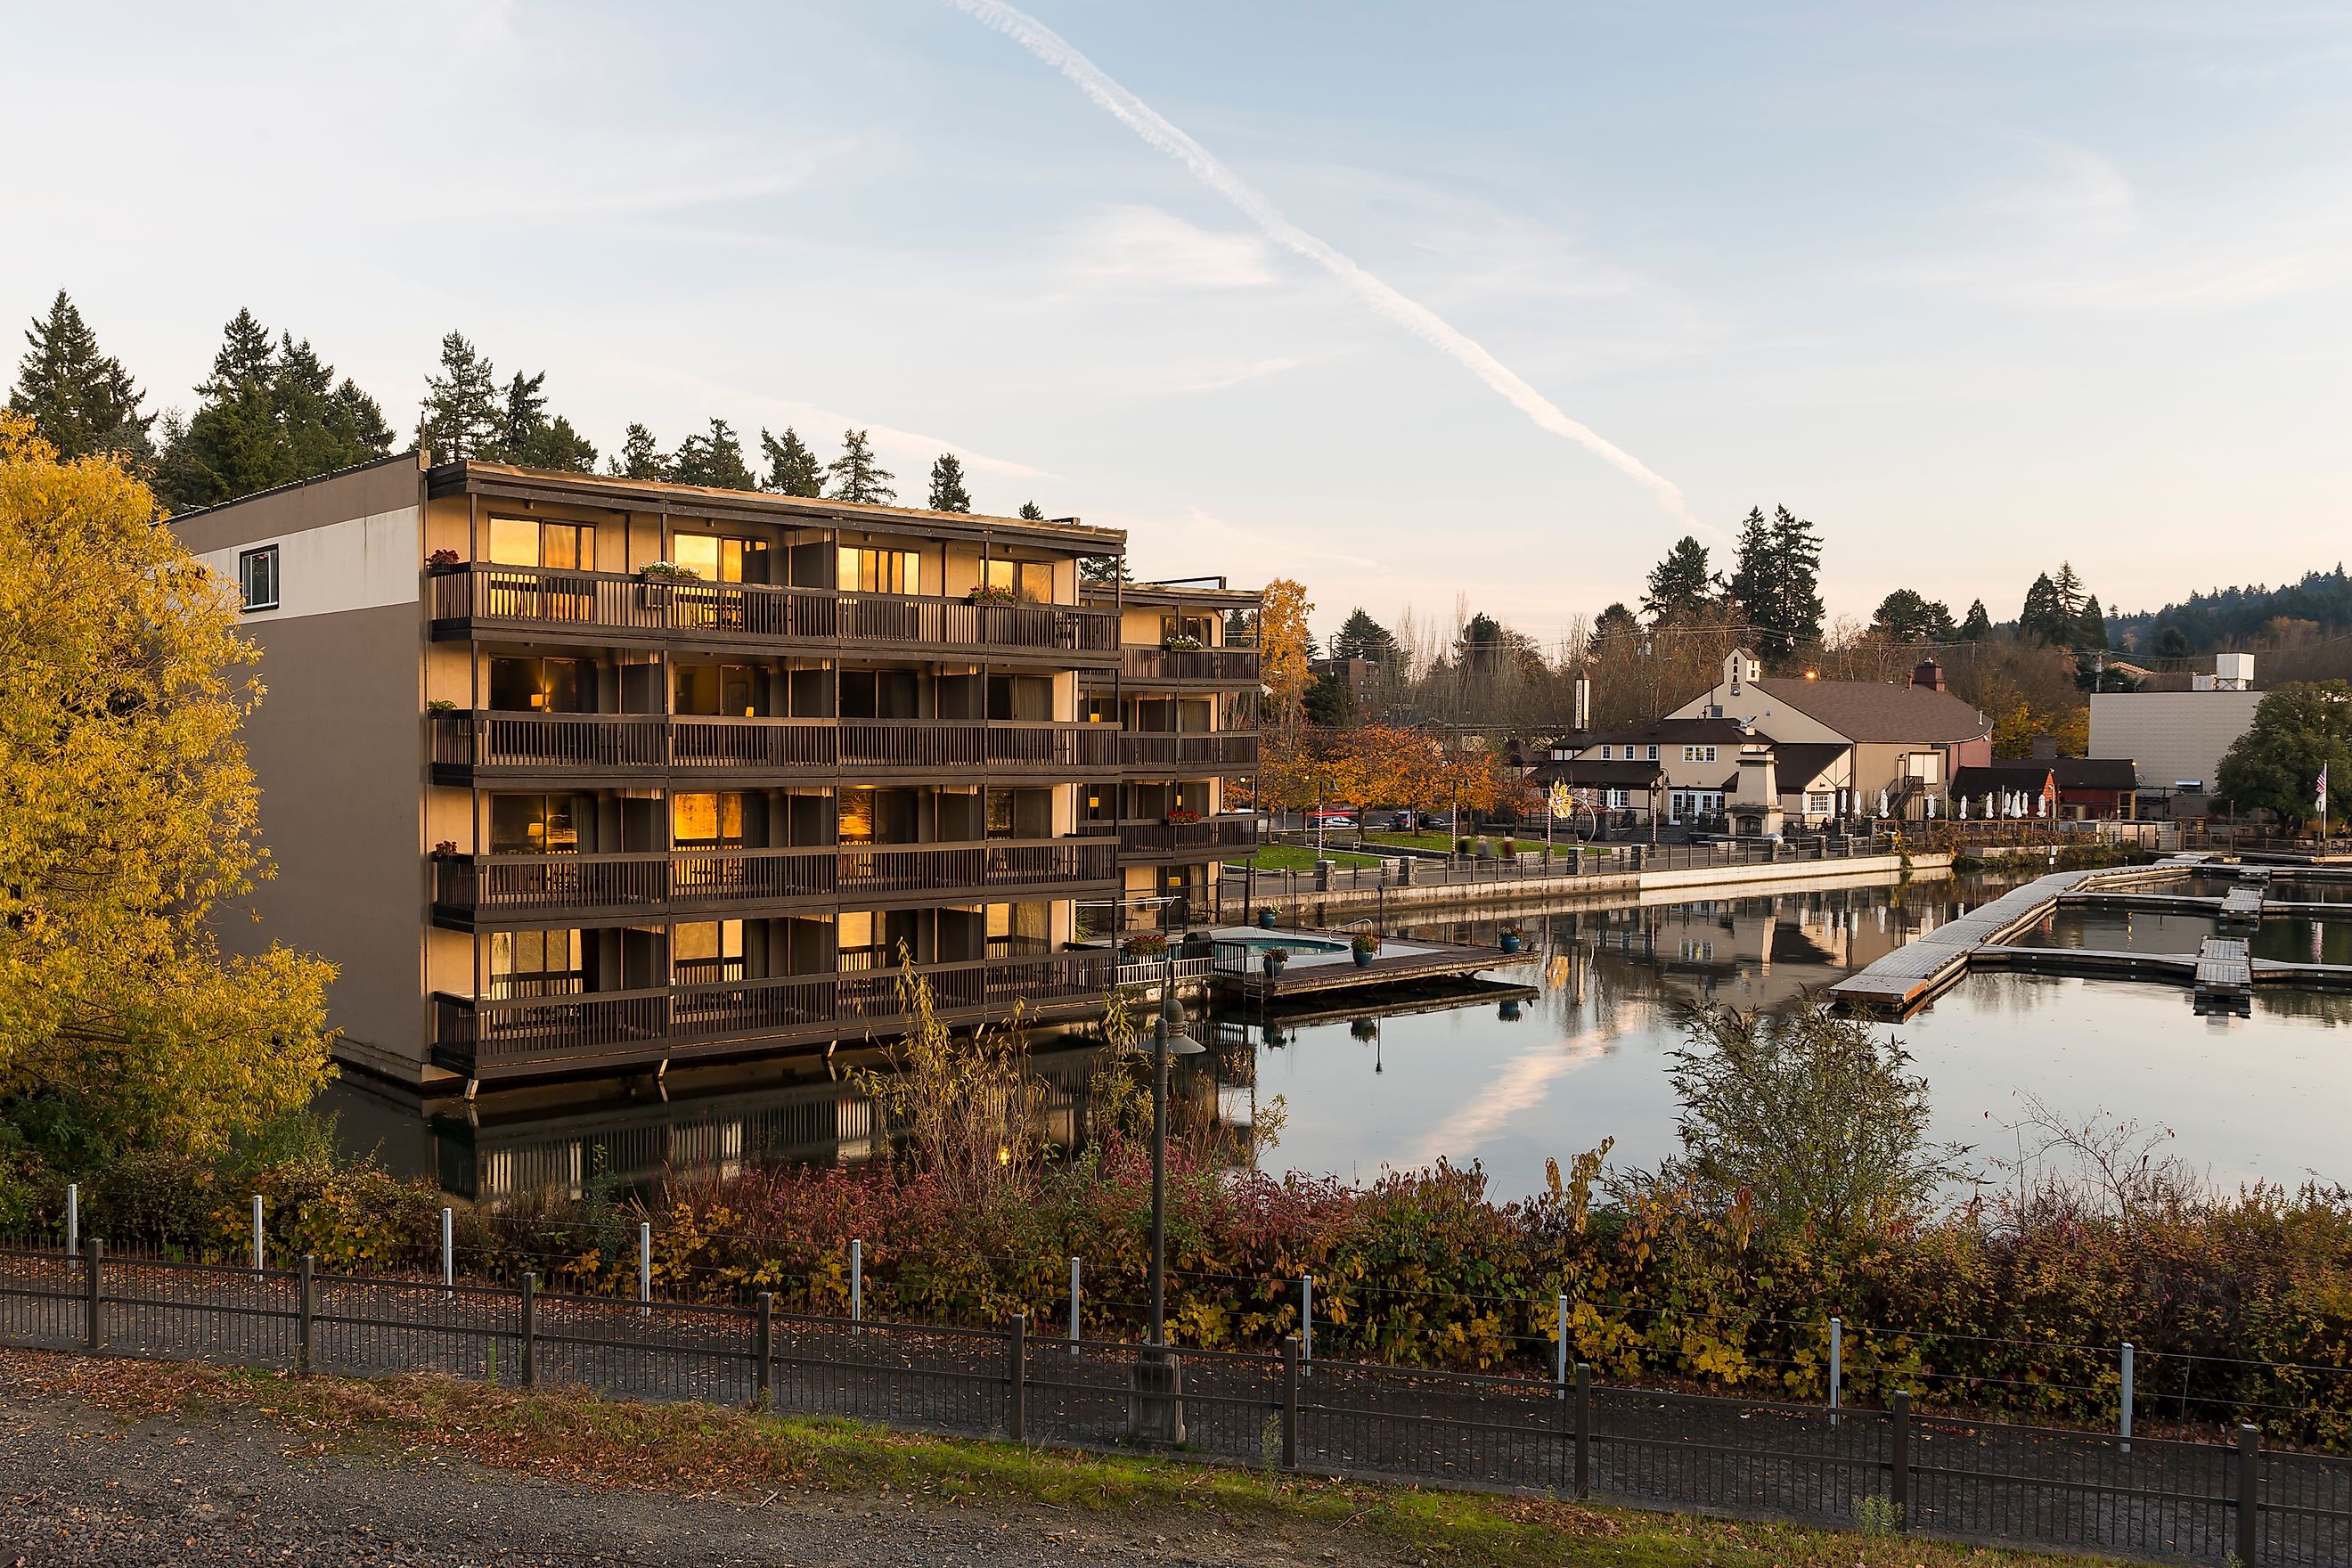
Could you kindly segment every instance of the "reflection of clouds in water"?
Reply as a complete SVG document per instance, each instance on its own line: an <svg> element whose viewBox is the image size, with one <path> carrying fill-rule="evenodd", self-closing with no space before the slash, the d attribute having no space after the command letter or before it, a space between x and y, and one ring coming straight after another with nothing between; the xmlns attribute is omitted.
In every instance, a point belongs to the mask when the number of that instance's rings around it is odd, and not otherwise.
<svg viewBox="0 0 2352 1568"><path fill-rule="evenodd" d="M1467 1163L1485 1142L1520 1113L1543 1102L1553 1081L1579 1068L1599 1061L1608 1054L1609 1036L1594 1029L1507 1060L1493 1081L1475 1098L1421 1135L1403 1163L1405 1168L1425 1167L1443 1156L1458 1164Z"/></svg>

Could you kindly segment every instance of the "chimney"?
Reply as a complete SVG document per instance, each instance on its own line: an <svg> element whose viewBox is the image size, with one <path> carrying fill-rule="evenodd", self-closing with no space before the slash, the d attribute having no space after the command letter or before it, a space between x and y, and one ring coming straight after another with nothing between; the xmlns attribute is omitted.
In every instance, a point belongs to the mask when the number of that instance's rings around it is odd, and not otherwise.
<svg viewBox="0 0 2352 1568"><path fill-rule="evenodd" d="M2054 761L2058 755L2055 736L2044 733L2032 736L2032 761Z"/></svg>
<svg viewBox="0 0 2352 1568"><path fill-rule="evenodd" d="M1942 668L1938 662L1931 658L1923 661L1915 668L1911 677L1911 686L1938 692L1946 689Z"/></svg>

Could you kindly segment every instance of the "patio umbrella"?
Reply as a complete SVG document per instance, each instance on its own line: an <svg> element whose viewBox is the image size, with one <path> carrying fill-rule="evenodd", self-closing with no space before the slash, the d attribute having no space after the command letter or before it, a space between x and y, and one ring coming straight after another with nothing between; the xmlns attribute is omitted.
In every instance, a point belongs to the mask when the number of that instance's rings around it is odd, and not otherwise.
<svg viewBox="0 0 2352 1568"><path fill-rule="evenodd" d="M1878 815L1882 819L1889 816L1889 797L1886 790L1883 787L1878 794Z"/></svg>

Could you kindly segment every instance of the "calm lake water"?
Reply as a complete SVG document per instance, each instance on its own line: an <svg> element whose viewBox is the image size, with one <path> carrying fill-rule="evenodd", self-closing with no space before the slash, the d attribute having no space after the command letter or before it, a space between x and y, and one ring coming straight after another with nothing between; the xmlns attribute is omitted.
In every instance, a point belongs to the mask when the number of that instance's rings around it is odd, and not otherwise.
<svg viewBox="0 0 2352 1568"><path fill-rule="evenodd" d="M1180 1114L1239 1131L1278 1094L1286 1121L1270 1165L1360 1180L1444 1159L1482 1163L1498 1197L1539 1191L1546 1167L1613 1137L1613 1162L1651 1164L1674 1149L1676 1106L1666 1077L1678 999L1768 1008L1833 982L2003 889L1997 884L1925 882L1795 889L1758 897L1569 910L1522 921L1536 934L1528 957L1488 973L1485 987L1299 1018L1226 1010L1200 1026L1216 1047L1179 1074ZM2341 1116L2352 1099L2352 997L2262 989L2250 1018L2197 1016L2185 986L2008 973L1978 973L1895 1029L1931 1086L1937 1133L1996 1155L2012 1152L2025 1093L2072 1117L2105 1112L2171 1131L2169 1150L2221 1181L2352 1178ZM566 1085L417 1106L350 1079L329 1091L345 1144L464 1195L493 1198L534 1186L576 1189L601 1170L625 1181L680 1169L727 1171L756 1160L860 1161L877 1152L870 1107L821 1059L732 1068L674 1069L666 1081ZM2191 952L2212 923L2199 917L2066 912L2030 941ZM1079 1124L1093 1052L1083 1039L1039 1042L1035 1061L1053 1087L1060 1135ZM2258 952L2283 958L2307 953L2311 921L2264 921ZM1397 934L1492 942L1494 923L1433 921ZM2352 922L2326 921L2318 934L2329 962L2352 962Z"/></svg>

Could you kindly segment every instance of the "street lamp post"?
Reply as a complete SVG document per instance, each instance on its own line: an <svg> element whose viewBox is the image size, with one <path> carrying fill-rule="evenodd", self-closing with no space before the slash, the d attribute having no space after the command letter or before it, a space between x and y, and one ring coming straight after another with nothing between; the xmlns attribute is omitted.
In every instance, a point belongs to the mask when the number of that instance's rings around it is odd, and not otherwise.
<svg viewBox="0 0 2352 1568"><path fill-rule="evenodd" d="M1153 1110L1149 1331L1147 1345L1136 1363L1130 1403L1130 1435L1139 1442L1173 1445L1184 1442L1181 1364L1166 1345L1165 1331L1166 1173L1171 1058L1201 1053L1205 1047L1189 1038L1185 1011L1176 994L1173 946L1165 956L1160 998L1153 1033Z"/></svg>

